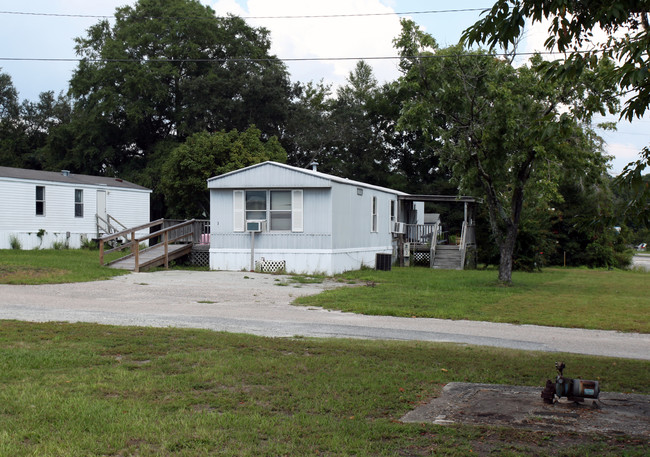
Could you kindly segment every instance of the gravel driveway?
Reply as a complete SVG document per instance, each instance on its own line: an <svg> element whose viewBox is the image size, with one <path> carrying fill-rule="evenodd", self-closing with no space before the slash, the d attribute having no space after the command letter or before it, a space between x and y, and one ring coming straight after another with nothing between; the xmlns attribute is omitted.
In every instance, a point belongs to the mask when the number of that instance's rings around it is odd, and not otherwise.
<svg viewBox="0 0 650 457"><path fill-rule="evenodd" d="M433 341L462 343L531 350L566 352L650 360L650 335L594 330L573 329L423 318L401 318L381 316L365 316L314 308L290 306L297 296L319 293L323 290L341 286L334 282L300 285L287 283L287 277L240 272L212 272L164 271L152 273L134 273L99 282L30 286L0 285L0 319L13 319L38 322L51 321L88 322L117 325L200 328L275 337L303 336Z"/></svg>

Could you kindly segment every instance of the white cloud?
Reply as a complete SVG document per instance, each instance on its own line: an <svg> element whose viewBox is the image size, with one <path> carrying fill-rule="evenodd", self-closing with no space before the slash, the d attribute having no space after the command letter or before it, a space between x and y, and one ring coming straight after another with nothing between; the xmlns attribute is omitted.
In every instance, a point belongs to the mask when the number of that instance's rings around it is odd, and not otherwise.
<svg viewBox="0 0 650 457"><path fill-rule="evenodd" d="M335 18L248 19L249 24L257 27L262 26L271 31L272 53L281 58L336 58L377 57L394 56L396 52L391 41L400 34L399 16L392 14L385 16L378 16ZM239 2L232 0L218 0L212 6L218 14L232 13L250 17L336 15L384 13L394 13L394 10L378 0L331 0L323 2L315 2L300 0L279 0L271 2L267 0L251 0ZM343 83L356 64L356 60L344 60L340 61L324 61L289 62L288 66L294 81L324 80L337 85ZM393 60L369 60L379 81L391 80L397 77L397 62ZM244 9L239 4L246 4Z"/></svg>

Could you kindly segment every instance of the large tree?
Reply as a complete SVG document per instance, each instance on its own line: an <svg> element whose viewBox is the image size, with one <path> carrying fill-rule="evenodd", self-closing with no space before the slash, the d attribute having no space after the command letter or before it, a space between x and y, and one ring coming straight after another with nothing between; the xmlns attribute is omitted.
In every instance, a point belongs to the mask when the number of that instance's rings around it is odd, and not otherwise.
<svg viewBox="0 0 650 457"><path fill-rule="evenodd" d="M162 182L169 214L174 217L190 217L205 218L209 213L209 194L205 185L208 178L268 160L285 163L287 156L276 137L264 140L259 129L253 126L242 132L235 130L214 132L216 133L200 132L192 135L182 144L173 149L162 166Z"/></svg>
<svg viewBox="0 0 650 457"><path fill-rule="evenodd" d="M19 104L18 94L13 86L10 76L0 72L0 165L14 167L34 169L42 169L50 167L58 168L59 163L50 164L46 159L51 156L45 152L50 141L50 135L56 127L69 122L71 106L68 97L60 94L57 98L52 91L40 93L38 101L34 102L26 100Z"/></svg>
<svg viewBox="0 0 650 457"><path fill-rule="evenodd" d="M346 84L341 86L332 96L329 85L309 83L296 85L289 119L281 141L287 151L289 163L306 168L313 160L318 161L320 170L358 180L414 193L447 193L454 190L448 183L448 175L442 168L425 136L418 130L405 131L396 128L400 116L401 102L411 95L394 81L379 86L370 67L364 62L359 62L356 67L349 75Z"/></svg>
<svg viewBox="0 0 650 457"><path fill-rule="evenodd" d="M414 96L403 105L401 123L406 128L418 128L440 144L437 153L442 163L452 170L453 177L461 191L483 196L488 210L491 233L500 250L499 282L511 283L513 255L526 198L549 199L557 190L557 173L564 165L575 161L580 150L575 147L584 133L576 117L590 120L584 105L602 103L601 90L606 96L608 92L595 73L584 74L580 87L549 83L531 66L514 67L507 61L482 52L471 52L459 46L439 50L434 38L422 32L412 21L403 21L403 33L395 42L403 56L401 85Z"/></svg>
<svg viewBox="0 0 650 457"><path fill-rule="evenodd" d="M19 126L20 120L19 121L20 109L18 95L10 75L0 71L0 165L7 166L17 167L21 166L19 150L22 137Z"/></svg>
<svg viewBox="0 0 650 457"><path fill-rule="evenodd" d="M546 77L577 82L584 71L597 69L602 59L608 59L615 63L608 76L619 86L620 93L626 97L621 117L631 120L643 116L650 104L650 0L497 0L491 9L487 10L485 16L464 32L463 39L468 43L485 43L507 47L515 45L522 35L527 24L548 21L549 25L545 45L548 50L557 50L564 53L564 58L545 64ZM650 217L650 188L642 178L642 173L650 162L650 147L646 146L640 153L640 159L629 164L619 178L617 182L630 188L633 198L626 208L626 216L631 222L648 226ZM607 37L600 40L598 31L604 31Z"/></svg>
<svg viewBox="0 0 650 457"><path fill-rule="evenodd" d="M157 155L164 154L194 132L237 129L242 130L255 123L267 138L278 133L287 116L290 89L287 71L283 63L269 53L270 46L269 33L264 29L251 27L239 17L216 17L212 9L195 0L140 0L135 5L117 8L113 25L105 19L88 29L86 36L77 39L76 52L82 58L71 80L70 92L75 102L73 125L76 146L73 152L97 172L129 175L149 167L152 162L161 163Z"/></svg>

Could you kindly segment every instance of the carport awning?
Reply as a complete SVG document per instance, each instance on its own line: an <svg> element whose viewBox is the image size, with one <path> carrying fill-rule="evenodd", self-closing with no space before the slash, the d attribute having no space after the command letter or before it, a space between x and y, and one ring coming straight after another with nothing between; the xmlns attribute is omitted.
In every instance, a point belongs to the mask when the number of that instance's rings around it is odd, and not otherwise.
<svg viewBox="0 0 650 457"><path fill-rule="evenodd" d="M433 202L470 203L483 203L482 199L476 197L468 196L439 195L426 195L420 194L418 195L398 195L398 201L424 202Z"/></svg>

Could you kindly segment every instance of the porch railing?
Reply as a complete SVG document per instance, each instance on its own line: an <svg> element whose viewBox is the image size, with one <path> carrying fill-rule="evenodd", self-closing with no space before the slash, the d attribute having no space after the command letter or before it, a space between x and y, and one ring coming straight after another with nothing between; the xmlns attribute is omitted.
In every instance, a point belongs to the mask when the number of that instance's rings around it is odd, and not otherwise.
<svg viewBox="0 0 650 457"><path fill-rule="evenodd" d="M192 231L194 235L191 242L195 244L210 244L210 221L202 219L193 219ZM163 224L163 228L171 227L171 226L180 224L185 222L185 220L173 219L165 219Z"/></svg>
<svg viewBox="0 0 650 457"><path fill-rule="evenodd" d="M468 226L466 221L463 221L461 233L461 236L459 248L461 258L461 262L460 263L461 269L464 269L465 263L466 246L467 240L467 228Z"/></svg>
<svg viewBox="0 0 650 457"><path fill-rule="evenodd" d="M434 230L432 236L430 248L430 254L429 258L430 262L430 268L433 268L436 253L436 249L438 238L438 233L440 224L439 221L434 224Z"/></svg>
<svg viewBox="0 0 650 457"><path fill-rule="evenodd" d="M105 219L98 214L96 214L98 234L103 230L107 234L115 233L115 232L127 230L127 227L114 217L109 214L107 214ZM117 225L113 225L111 222L111 220L117 224ZM118 224L122 228L118 230Z"/></svg>
<svg viewBox="0 0 650 457"><path fill-rule="evenodd" d="M438 229L438 223L434 224L406 224L405 237L404 241L409 243L424 244L430 243L432 239L434 233L437 233Z"/></svg>

